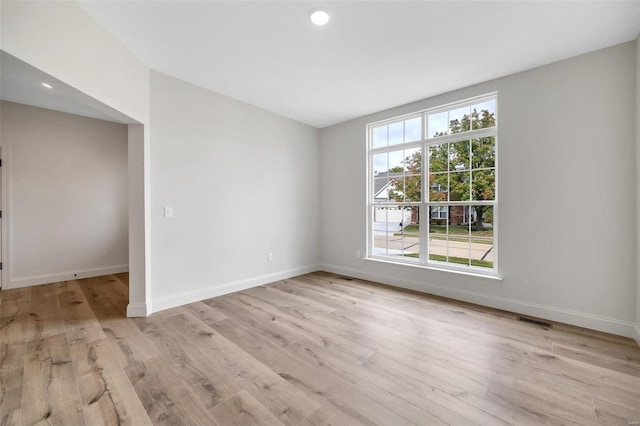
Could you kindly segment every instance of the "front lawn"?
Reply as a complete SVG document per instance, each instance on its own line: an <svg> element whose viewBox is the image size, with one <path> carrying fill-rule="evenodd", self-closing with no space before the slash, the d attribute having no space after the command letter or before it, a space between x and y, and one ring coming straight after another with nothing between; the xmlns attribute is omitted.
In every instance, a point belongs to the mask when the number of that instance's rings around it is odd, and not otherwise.
<svg viewBox="0 0 640 426"><path fill-rule="evenodd" d="M481 267L486 268L493 268L493 262L483 260L471 259L471 266ZM448 263L453 263L465 265L469 265L469 258L464 258L448 256ZM429 259L434 261L447 262L447 258L445 255L429 254ZM406 257L419 258L419 253L412 253L403 255Z"/></svg>
<svg viewBox="0 0 640 426"><path fill-rule="evenodd" d="M467 241L469 234L469 230L468 226L462 225L449 225L449 240L454 241ZM429 232L430 239L443 240L447 239L447 229L446 225L430 225ZM393 236L419 237L419 225L415 224L405 226L404 232L395 232ZM487 241L488 244L492 244L492 241L487 238L493 238L493 229L485 229L481 231L472 230L471 231L471 237L485 237L476 242Z"/></svg>

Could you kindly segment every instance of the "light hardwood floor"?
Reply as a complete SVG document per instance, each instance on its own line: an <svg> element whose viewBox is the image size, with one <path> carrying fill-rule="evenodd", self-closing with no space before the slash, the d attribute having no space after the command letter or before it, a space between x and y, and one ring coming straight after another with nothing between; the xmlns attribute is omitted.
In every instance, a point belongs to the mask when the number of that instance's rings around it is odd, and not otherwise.
<svg viewBox="0 0 640 426"><path fill-rule="evenodd" d="M513 314L323 273L315 273L154 314L146 319L124 319L127 297L127 274L0 291L0 424L123 425L169 424L202 425L345 425L368 424L395 425L467 424L564 425L630 425L640 421L640 348L630 339L557 324L552 329L516 321Z"/></svg>

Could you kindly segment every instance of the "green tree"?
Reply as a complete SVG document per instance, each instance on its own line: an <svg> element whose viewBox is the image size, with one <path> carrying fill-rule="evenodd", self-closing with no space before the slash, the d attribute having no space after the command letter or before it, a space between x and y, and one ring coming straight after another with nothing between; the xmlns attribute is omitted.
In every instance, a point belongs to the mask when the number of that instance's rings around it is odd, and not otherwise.
<svg viewBox="0 0 640 426"><path fill-rule="evenodd" d="M400 172L404 171L404 175L393 179L389 189L389 199L399 202L417 202L421 201L422 178L421 174L422 166L422 158L421 151L415 151L403 160L404 167L397 166L389 171ZM416 223L419 223L419 206L411 206L412 214Z"/></svg>
<svg viewBox="0 0 640 426"><path fill-rule="evenodd" d="M468 140L463 140L429 146L429 201L447 201L447 193L450 197L449 201L479 201L495 199L495 138L491 136ZM399 202L408 202L421 201L422 176L422 156L419 150L404 159L404 167L395 166L391 171L399 172L404 169L405 175L392 180L389 191L389 199ZM495 113L485 110L478 111L474 109L470 115L464 115L461 120L450 120L450 135L495 126ZM485 219L492 220L491 206L474 206L476 214L473 230L482 230ZM415 216L417 218L417 207L413 207ZM442 136L447 133L440 133L433 136Z"/></svg>
<svg viewBox="0 0 640 426"><path fill-rule="evenodd" d="M450 197L449 201L479 201L495 199L495 140L493 136L433 145L429 146L429 201L447 201L447 193ZM420 152L416 152L404 159L404 177L394 179L389 190L389 199L399 202L420 201L422 182L421 172L422 168L422 156ZM495 114L484 109L479 112L474 109L470 115L464 115L461 120L450 120L449 127L451 134L460 133L495 126ZM492 220L493 213L488 206L474 206L476 215L474 230L482 230L485 219ZM400 167L395 167L393 171L402 171ZM433 136L442 136L447 133L440 133Z"/></svg>
<svg viewBox="0 0 640 426"><path fill-rule="evenodd" d="M495 138L491 136L468 140L464 140L436 146L435 155L439 164L441 157L449 157L450 193L451 201L478 201L495 199ZM474 109L470 115L464 115L461 120L456 119L450 121L450 134L462 133L467 131L491 127L495 126L495 114L485 110L478 111ZM487 206L474 206L476 216L474 230L482 230L486 211L491 208Z"/></svg>

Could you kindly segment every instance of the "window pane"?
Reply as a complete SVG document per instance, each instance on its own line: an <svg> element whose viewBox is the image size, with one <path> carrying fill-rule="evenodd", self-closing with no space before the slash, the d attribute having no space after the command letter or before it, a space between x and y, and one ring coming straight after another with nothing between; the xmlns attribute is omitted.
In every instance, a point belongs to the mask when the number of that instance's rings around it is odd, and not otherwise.
<svg viewBox="0 0 640 426"><path fill-rule="evenodd" d="M465 141L454 142L449 144L449 170L454 171L468 170L470 167L470 148L469 141L467 140Z"/></svg>
<svg viewBox="0 0 640 426"><path fill-rule="evenodd" d="M422 169L421 165L422 161L421 149L419 148L404 150L404 169L406 174L420 174Z"/></svg>
<svg viewBox="0 0 640 426"><path fill-rule="evenodd" d="M481 206L448 206L449 216L449 221L431 219L430 223L429 244L429 257L430 261L444 262L457 266L493 268L493 207Z"/></svg>
<svg viewBox="0 0 640 426"><path fill-rule="evenodd" d="M470 107L465 107L449 111L449 129L451 134L464 132L470 130Z"/></svg>
<svg viewBox="0 0 640 426"><path fill-rule="evenodd" d="M448 134L448 113L449 112L445 111L440 113L428 115L428 138L436 137L441 136Z"/></svg>
<svg viewBox="0 0 640 426"><path fill-rule="evenodd" d="M472 171L472 200L495 200L495 169L486 169L484 170L476 170Z"/></svg>
<svg viewBox="0 0 640 426"><path fill-rule="evenodd" d="M375 202L384 202L388 201L388 184L389 180L388 165L388 153L379 154L373 155L373 173L374 179L372 191L373 191L373 197Z"/></svg>
<svg viewBox="0 0 640 426"><path fill-rule="evenodd" d="M448 173L440 173L436 174L430 174L429 177L430 181L429 194L429 201L448 201Z"/></svg>
<svg viewBox="0 0 640 426"><path fill-rule="evenodd" d="M419 208L417 207L406 207L402 209L403 215L403 219L401 229L393 235L392 240L389 245L392 250L389 254L393 254L414 259L417 261L419 260L419 250L420 246L419 235L419 225L418 214Z"/></svg>
<svg viewBox="0 0 640 426"><path fill-rule="evenodd" d="M485 221L483 227L474 228L475 221L480 217L492 216L492 207L480 206L462 206L457 205L448 207L449 213L449 221L430 219L429 246L429 261L442 262L459 267L472 267L493 268L493 233L492 226ZM478 211L482 208L483 212Z"/></svg>
<svg viewBox="0 0 640 426"><path fill-rule="evenodd" d="M404 170L404 150L399 150L397 151L388 152L389 156L389 172L401 172L400 176Z"/></svg>
<svg viewBox="0 0 640 426"><path fill-rule="evenodd" d="M448 144L429 145L429 172L443 172L448 170Z"/></svg>
<svg viewBox="0 0 640 426"><path fill-rule="evenodd" d="M459 226L468 226L468 219L469 219L467 210L465 210L465 206L455 205L448 207L449 215L450 226L452 229L454 228L459 230ZM461 234L458 231L457 234Z"/></svg>
<svg viewBox="0 0 640 426"><path fill-rule="evenodd" d="M403 177L401 174L399 177L395 177L390 180L389 188L388 193L388 201L403 202L404 200L404 182Z"/></svg>
<svg viewBox="0 0 640 426"><path fill-rule="evenodd" d="M421 195L422 191L422 177L419 175L413 175L411 176L405 176L404 181L404 192L405 196L404 201L407 202L418 202L422 199Z"/></svg>
<svg viewBox="0 0 640 426"><path fill-rule="evenodd" d="M445 206L430 206L429 209L429 231L428 254L428 259L434 261L447 262L448 251L447 232L448 223L446 211L449 208Z"/></svg>
<svg viewBox="0 0 640 426"><path fill-rule="evenodd" d="M413 175L409 176L403 176L390 179L388 194L388 201L405 202L417 202L421 201L422 181L422 177L419 175Z"/></svg>
<svg viewBox="0 0 640 426"><path fill-rule="evenodd" d="M394 123L388 125L389 129L389 138L388 142L390 146L391 145L399 144L403 143L404 122L400 122Z"/></svg>
<svg viewBox="0 0 640 426"><path fill-rule="evenodd" d="M493 207L489 206L467 205L451 205L449 206L430 206L429 229L429 240L428 257L430 261L441 262L460 267L493 268L494 254Z"/></svg>
<svg viewBox="0 0 640 426"><path fill-rule="evenodd" d="M446 219L448 216L448 206L431 206L430 209L430 218L433 219Z"/></svg>
<svg viewBox="0 0 640 426"><path fill-rule="evenodd" d="M450 206L450 223L447 234L448 244L448 262L457 266L469 266L470 262L470 240L468 217L468 208L465 206Z"/></svg>
<svg viewBox="0 0 640 426"><path fill-rule="evenodd" d="M373 129L373 148L377 148L387 146L387 135L388 129L386 125L380 126Z"/></svg>
<svg viewBox="0 0 640 426"><path fill-rule="evenodd" d="M472 104L458 103L459 107L449 106L450 110L434 113L415 113L409 116L393 118L385 124L370 127L371 141L369 159L372 171L369 177L373 193L370 212L373 219L369 229L373 247L371 254L391 260L416 263L420 261L420 245L426 245L422 261L457 268L492 270L495 263L494 257L493 214L496 195L496 134L497 100L490 99ZM481 133L490 135L470 139L468 131L486 129ZM420 239L420 225L425 227L424 238ZM384 148L385 153L376 153L375 148ZM419 212L424 213L423 222L419 220ZM410 149L405 144L413 144Z"/></svg>
<svg viewBox="0 0 640 426"><path fill-rule="evenodd" d="M466 201L470 200L470 172L450 172L449 193L449 201Z"/></svg>
<svg viewBox="0 0 640 426"><path fill-rule="evenodd" d="M388 207L375 207L373 210L373 240L374 244L373 251L373 255L386 255L387 253L388 242L387 235L388 213Z"/></svg>
<svg viewBox="0 0 640 426"><path fill-rule="evenodd" d="M422 124L422 116L414 118L405 121L405 139L404 137L405 142L411 142L421 140L422 136L421 134Z"/></svg>
<svg viewBox="0 0 640 426"><path fill-rule="evenodd" d="M491 136L472 140L472 158L471 162L474 169L481 168L490 168L495 167L495 137Z"/></svg>
<svg viewBox="0 0 640 426"><path fill-rule="evenodd" d="M389 190L388 185L389 182L386 176L381 178L375 177L374 182L373 194L374 202L386 202L389 200L388 191Z"/></svg>
<svg viewBox="0 0 640 426"><path fill-rule="evenodd" d="M388 256L400 256L414 258L418 261L419 255L419 238L418 207L400 206L388 207L374 208L374 220L373 224L374 244L374 254Z"/></svg>
<svg viewBox="0 0 640 426"><path fill-rule="evenodd" d="M495 100L493 99L471 106L472 116L472 127L474 130L484 128L491 127L495 126Z"/></svg>
<svg viewBox="0 0 640 426"><path fill-rule="evenodd" d="M493 218L493 207L489 206L472 206L470 249L471 266L487 268L493 268L494 258L494 241Z"/></svg>
<svg viewBox="0 0 640 426"><path fill-rule="evenodd" d="M373 155L373 160L372 165L373 169L374 177L382 177L381 173L385 173L389 170L388 161L388 156L386 152L381 154L377 154ZM386 173L384 176L386 177Z"/></svg>

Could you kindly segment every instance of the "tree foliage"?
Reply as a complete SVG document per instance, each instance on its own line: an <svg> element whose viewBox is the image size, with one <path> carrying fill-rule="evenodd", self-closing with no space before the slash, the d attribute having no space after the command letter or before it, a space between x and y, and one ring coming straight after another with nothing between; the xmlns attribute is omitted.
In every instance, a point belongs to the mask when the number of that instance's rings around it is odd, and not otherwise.
<svg viewBox="0 0 640 426"><path fill-rule="evenodd" d="M422 178L421 172L422 168L422 155L420 150L414 152L403 160L403 167L400 167L400 170L391 170L394 171L404 171L404 175L393 179L389 188L389 199L398 202L421 202ZM406 207L412 210L412 217L415 221L415 223L419 223L419 206ZM393 169L399 168L395 166Z"/></svg>
<svg viewBox="0 0 640 426"><path fill-rule="evenodd" d="M417 202L421 201L422 176L421 177L422 158L421 151L416 151L403 160L404 167L395 167L389 171L398 172L404 172L403 176L396 177L392 180L389 191L389 198L397 202Z"/></svg>
<svg viewBox="0 0 640 426"><path fill-rule="evenodd" d="M429 146L428 160L429 164L429 201L478 201L495 199L495 138L491 136L474 139L462 139L458 141L433 145ZM389 198L397 202L410 202L421 201L422 176L422 156L419 150L403 159L404 167L395 167L392 171L399 172L404 170L404 176L394 178L389 190ZM454 134L495 126L495 113L485 110L478 111L474 109L470 114L450 121L448 134ZM482 230L484 219L492 219L485 216L488 206L474 206L476 214L474 229ZM443 132L434 135L435 137L447 134Z"/></svg>

